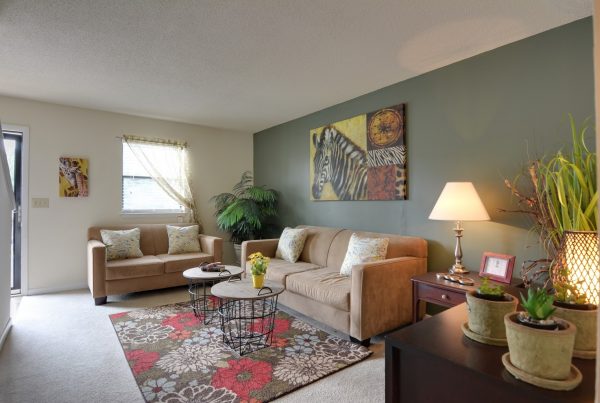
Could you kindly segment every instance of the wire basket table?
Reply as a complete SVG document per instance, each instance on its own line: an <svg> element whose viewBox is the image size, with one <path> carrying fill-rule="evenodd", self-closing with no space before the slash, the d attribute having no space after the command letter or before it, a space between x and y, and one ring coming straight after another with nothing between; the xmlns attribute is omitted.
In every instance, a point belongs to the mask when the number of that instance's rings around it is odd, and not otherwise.
<svg viewBox="0 0 600 403"><path fill-rule="evenodd" d="M211 323L214 319L219 317L216 314L218 306L217 298L207 293L207 288L219 282L235 277L240 278L244 270L239 267L235 266L225 265L222 271L216 272L208 272L202 271L198 266L184 271L183 275L188 281L188 291L190 298L190 303L196 317L200 319L205 324Z"/></svg>
<svg viewBox="0 0 600 403"><path fill-rule="evenodd" d="M211 293L219 299L218 313L220 318L223 335L223 342L235 351L241 356L271 346L277 308L278 297L284 290L283 286L272 281L266 281L261 289L254 289L250 279L241 280L232 278L227 281L216 284L211 288Z"/></svg>

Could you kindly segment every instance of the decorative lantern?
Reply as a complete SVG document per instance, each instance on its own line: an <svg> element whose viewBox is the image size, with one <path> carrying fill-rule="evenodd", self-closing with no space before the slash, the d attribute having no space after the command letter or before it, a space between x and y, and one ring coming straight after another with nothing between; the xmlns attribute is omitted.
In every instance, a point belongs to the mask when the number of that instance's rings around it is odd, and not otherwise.
<svg viewBox="0 0 600 403"><path fill-rule="evenodd" d="M566 282L576 287L578 294L585 294L589 303L598 305L600 297L600 255L598 245L598 236L596 232L592 231L565 231L561 243L552 272L552 278L553 282L561 281Z"/></svg>

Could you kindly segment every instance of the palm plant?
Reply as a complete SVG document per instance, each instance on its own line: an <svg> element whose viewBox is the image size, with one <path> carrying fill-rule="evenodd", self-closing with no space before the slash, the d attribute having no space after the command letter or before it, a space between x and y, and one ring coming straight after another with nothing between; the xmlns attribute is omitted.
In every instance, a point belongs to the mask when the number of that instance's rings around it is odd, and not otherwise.
<svg viewBox="0 0 600 403"><path fill-rule="evenodd" d="M571 130L572 148L570 152L559 151L553 156L536 160L529 164L526 175L517 177L514 181L505 180L506 185L517 199L521 210L502 210L500 211L525 213L532 217L534 223L532 229L538 233L549 258L535 261L522 273L524 280L528 282L529 270L533 271L532 279L540 277L549 267L538 268L541 262L551 262L555 258L565 231L596 231L598 216L598 192L596 184L596 153L587 148L585 140L588 129L588 120L584 122L581 128L577 127L572 116L569 116Z"/></svg>
<svg viewBox="0 0 600 403"><path fill-rule="evenodd" d="M231 193L222 193L211 198L215 205L218 228L231 234L231 241L236 244L251 239L259 239L263 237L269 219L277 216L277 204L278 196L276 191L262 186L255 186L252 172L247 171L242 174L240 182L234 185Z"/></svg>

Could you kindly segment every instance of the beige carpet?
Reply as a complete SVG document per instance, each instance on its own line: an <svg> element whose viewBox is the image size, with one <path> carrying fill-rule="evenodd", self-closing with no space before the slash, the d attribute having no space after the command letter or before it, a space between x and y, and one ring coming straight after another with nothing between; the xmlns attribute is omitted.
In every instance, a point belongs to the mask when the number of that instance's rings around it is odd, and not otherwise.
<svg viewBox="0 0 600 403"><path fill-rule="evenodd" d="M188 296L185 288L173 289L132 294L103 306L95 307L88 291L84 290L37 296L23 297L13 322L13 327L0 354L0 403L49 402L143 402L142 398L107 315L123 311L184 301ZM384 352L383 339L377 337L370 348L374 352L370 358L316 382L281 398L276 402L304 402L308 401L329 402L384 402ZM339 336L343 336L295 312L290 311L304 320Z"/></svg>

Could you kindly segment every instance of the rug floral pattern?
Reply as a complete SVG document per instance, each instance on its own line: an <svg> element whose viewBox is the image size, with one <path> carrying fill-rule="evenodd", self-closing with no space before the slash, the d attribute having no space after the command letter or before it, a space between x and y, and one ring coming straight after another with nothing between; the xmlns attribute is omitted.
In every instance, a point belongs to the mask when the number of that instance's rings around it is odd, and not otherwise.
<svg viewBox="0 0 600 403"><path fill-rule="evenodd" d="M371 353L368 349L326 333L280 310L276 315L272 346L240 357L237 353L222 342L222 334L218 325L212 324L204 325L194 314L188 302L109 315L134 376L146 402L216 402L257 403L271 400L333 373L368 357Z"/></svg>

